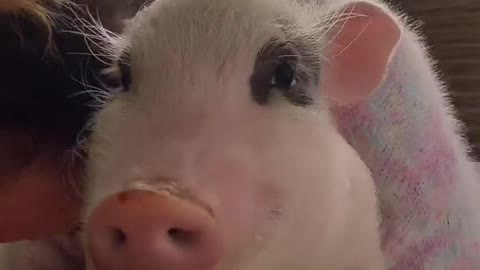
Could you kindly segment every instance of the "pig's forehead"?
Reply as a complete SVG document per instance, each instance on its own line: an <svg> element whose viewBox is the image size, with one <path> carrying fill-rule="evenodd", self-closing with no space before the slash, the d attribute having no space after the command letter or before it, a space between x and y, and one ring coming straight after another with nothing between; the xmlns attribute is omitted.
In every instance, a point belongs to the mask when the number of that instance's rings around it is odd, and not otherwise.
<svg viewBox="0 0 480 270"><path fill-rule="evenodd" d="M168 63L172 61L177 62L179 57L189 60L205 61L214 55L215 61L230 60L240 55L244 57L248 55L254 57L260 48L269 40L273 38L287 38L283 30L295 17L288 13L287 1L281 0L191 0L157 0L146 11L138 16L130 30L129 46L133 58L140 58L145 61L152 60Z"/></svg>

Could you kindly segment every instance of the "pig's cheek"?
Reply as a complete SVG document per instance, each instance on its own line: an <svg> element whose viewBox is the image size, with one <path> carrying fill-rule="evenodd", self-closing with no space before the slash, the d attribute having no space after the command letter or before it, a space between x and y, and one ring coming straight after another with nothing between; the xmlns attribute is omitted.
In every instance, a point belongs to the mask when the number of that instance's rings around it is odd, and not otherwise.
<svg viewBox="0 0 480 270"><path fill-rule="evenodd" d="M206 199L212 208L219 225L219 229L223 236L227 245L237 246L250 241L254 238L257 225L257 212L260 207L258 196L257 196L260 184L260 180L257 180L258 174L249 168L239 168L236 162L229 162L225 160L216 162L217 166L205 166L201 178L205 180L197 187L204 191L199 192L206 195Z"/></svg>
<svg viewBox="0 0 480 270"><path fill-rule="evenodd" d="M255 200L252 189L241 183L237 184L229 185L223 185L217 186L215 192L210 196L214 213L219 225L218 227L225 241L226 245L230 248L240 245L254 237L255 219Z"/></svg>
<svg viewBox="0 0 480 270"><path fill-rule="evenodd" d="M280 218L278 214L281 210L282 204L277 192L271 187L265 184L262 186L257 186L258 182L253 183L243 182L231 183L231 185L225 185L218 189L213 205L216 213L216 217L219 223L219 230L225 240L226 250L232 252L250 246L259 241L267 241L273 231L276 221Z"/></svg>

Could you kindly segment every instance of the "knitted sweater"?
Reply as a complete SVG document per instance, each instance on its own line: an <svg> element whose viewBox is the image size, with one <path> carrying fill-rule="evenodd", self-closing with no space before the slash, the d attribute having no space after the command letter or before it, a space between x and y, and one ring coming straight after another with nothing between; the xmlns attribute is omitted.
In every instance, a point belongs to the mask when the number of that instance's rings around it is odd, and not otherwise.
<svg viewBox="0 0 480 270"><path fill-rule="evenodd" d="M415 270L419 269L446 270L480 270L480 179L468 155L467 145L463 139L461 128L446 97L443 85L434 68L434 64L416 33L404 23L405 29L397 52L392 61L384 84L366 101L353 107L338 110L335 114L340 129L345 138L358 152L371 171L377 187L382 213L383 248L387 256L389 270Z"/></svg>

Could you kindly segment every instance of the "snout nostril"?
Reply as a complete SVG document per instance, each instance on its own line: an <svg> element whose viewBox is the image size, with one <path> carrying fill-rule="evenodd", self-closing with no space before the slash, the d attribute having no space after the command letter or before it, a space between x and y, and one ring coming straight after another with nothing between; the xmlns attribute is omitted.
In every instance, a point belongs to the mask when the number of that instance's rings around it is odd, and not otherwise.
<svg viewBox="0 0 480 270"><path fill-rule="evenodd" d="M173 243L181 246L187 248L194 246L198 240L198 233L196 232L183 230L178 228L173 228L168 230L168 235L170 239Z"/></svg>
<svg viewBox="0 0 480 270"><path fill-rule="evenodd" d="M121 229L116 227L112 227L110 230L110 233L111 243L113 247L121 247L127 244L127 240L128 240L126 233Z"/></svg>
<svg viewBox="0 0 480 270"><path fill-rule="evenodd" d="M221 258L223 249L221 236L217 233L215 220L209 212L191 202L172 195L133 190L125 193L120 201L117 195L113 195L102 202L93 210L86 225L86 253L89 263L94 269L137 270L152 270L156 269L189 270L193 269L204 270L210 270L215 268Z"/></svg>

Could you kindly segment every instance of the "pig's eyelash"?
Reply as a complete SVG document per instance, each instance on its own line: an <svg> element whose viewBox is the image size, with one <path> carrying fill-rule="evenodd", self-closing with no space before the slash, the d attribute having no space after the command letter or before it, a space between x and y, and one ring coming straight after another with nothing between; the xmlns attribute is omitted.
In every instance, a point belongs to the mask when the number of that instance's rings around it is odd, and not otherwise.
<svg viewBox="0 0 480 270"><path fill-rule="evenodd" d="M85 90L83 91L77 92L69 96L69 98L71 98L80 95L84 95L86 94L92 97L94 103L87 105L94 107L101 106L110 98L110 94L102 89L98 87L93 86L87 83L87 79L85 77L85 72L83 65L80 67L81 71L81 81L78 80L72 77L71 79L75 81L83 86ZM101 82L101 81L95 74L95 79L96 79ZM102 83L102 87L106 87L107 86Z"/></svg>
<svg viewBox="0 0 480 270"><path fill-rule="evenodd" d="M282 54L284 55L279 55L278 58L297 58L301 56L298 54Z"/></svg>
<svg viewBox="0 0 480 270"><path fill-rule="evenodd" d="M308 4L303 3L300 5L306 5L300 9L308 14L303 15L307 18L310 17L314 17L315 19L307 24L300 23L300 24L295 23L287 25L283 25L288 40L293 40L300 39L306 42L308 46L315 50L315 55L302 55L303 58L307 57L310 60L316 61L319 59L327 60L325 56L321 53L324 48L330 45L348 20L359 17L365 17L365 15L359 14L352 11L344 10L329 12L324 12L333 8L328 4L322 4L322 8L318 8L318 2L312 1L316 3ZM336 28L339 24L341 29ZM317 13L319 9L322 13Z"/></svg>
<svg viewBox="0 0 480 270"><path fill-rule="evenodd" d="M114 57L118 51L119 47L124 43L124 38L123 36L105 28L99 19L100 17L98 13L94 16L86 7L83 11L88 17L88 19L84 19L78 14L80 11L78 5L65 5L75 17L76 22L72 22L69 20L61 18L62 22L76 29L69 32L83 36L87 42L86 45L92 44L110 58ZM93 53L91 49L93 57L99 56L99 53Z"/></svg>

